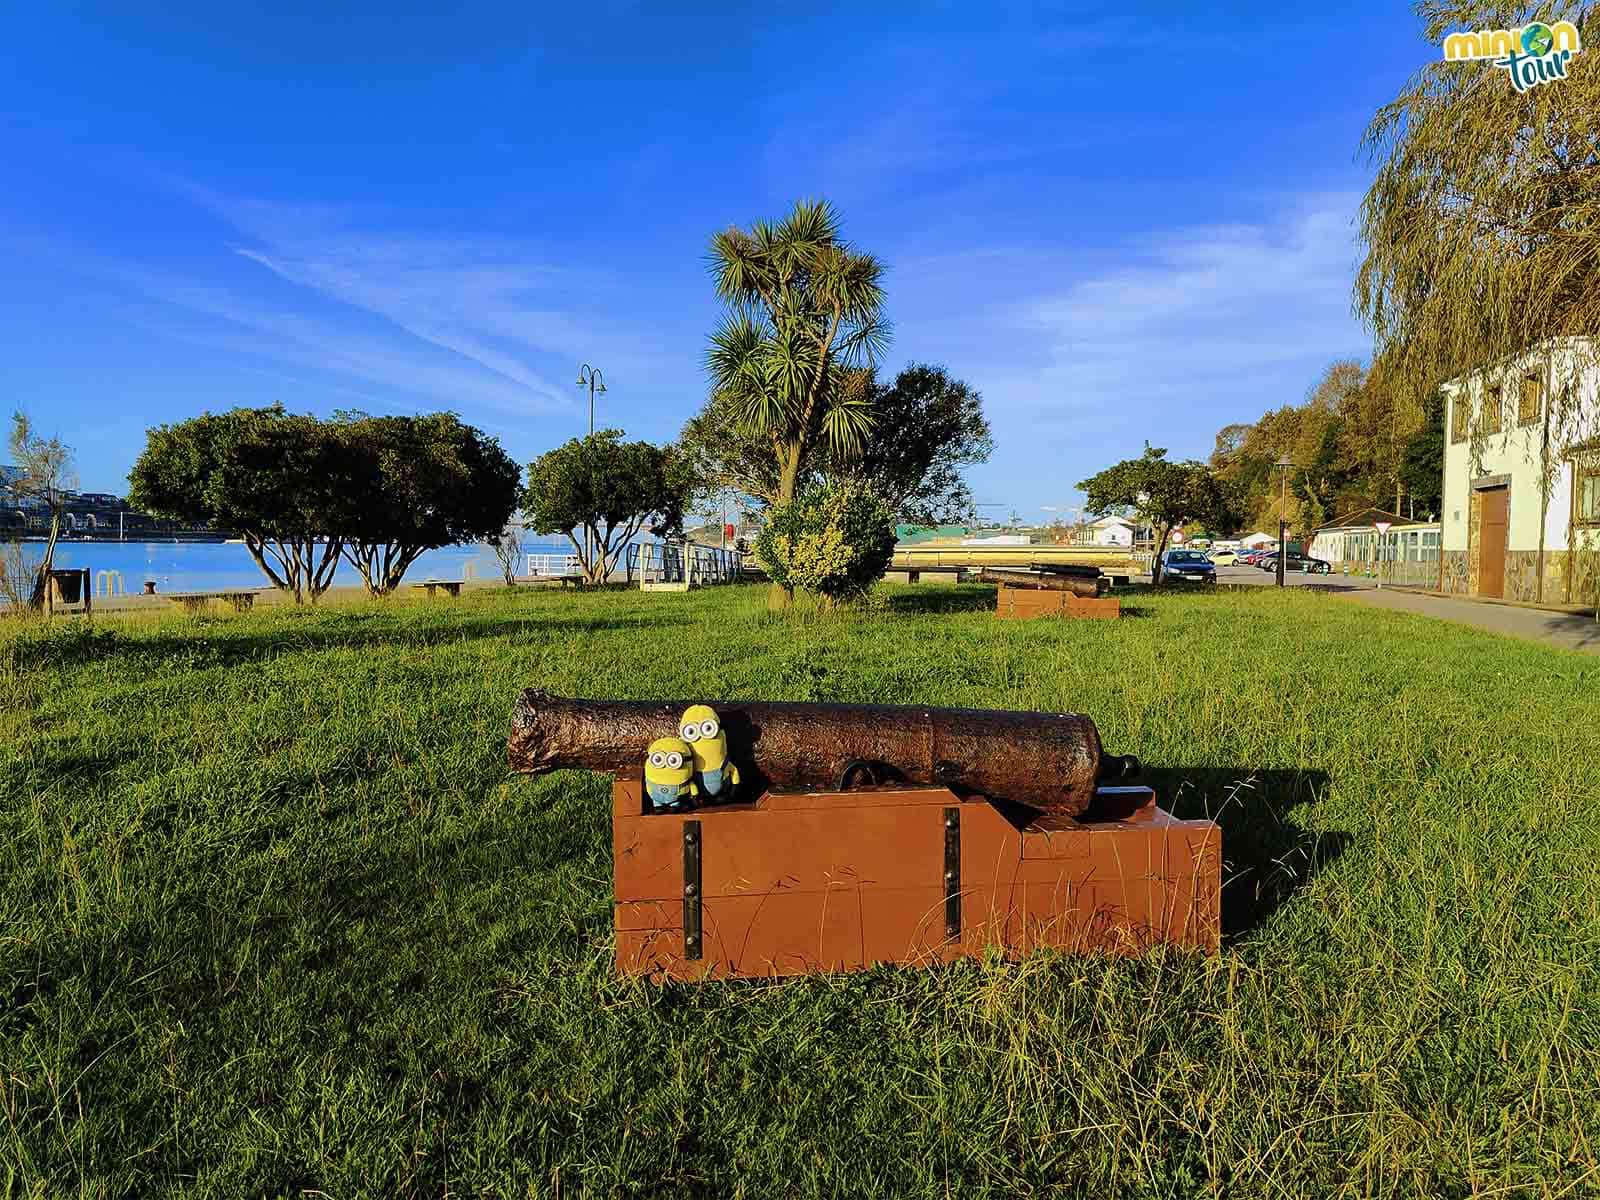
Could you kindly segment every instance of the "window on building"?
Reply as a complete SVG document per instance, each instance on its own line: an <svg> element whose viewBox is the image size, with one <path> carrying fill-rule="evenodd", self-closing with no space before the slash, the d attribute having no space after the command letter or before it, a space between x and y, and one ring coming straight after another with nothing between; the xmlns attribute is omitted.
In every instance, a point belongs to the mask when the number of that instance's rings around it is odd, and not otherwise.
<svg viewBox="0 0 1600 1200"><path fill-rule="evenodd" d="M1485 390L1481 423L1483 434L1496 434L1502 430L1502 418L1504 405L1503 388L1497 385Z"/></svg>
<svg viewBox="0 0 1600 1200"><path fill-rule="evenodd" d="M1600 461L1591 460L1577 464L1575 470L1575 500L1574 523L1586 526L1600 526Z"/></svg>
<svg viewBox="0 0 1600 1200"><path fill-rule="evenodd" d="M1529 425L1539 421L1541 406L1541 383L1536 375L1527 375L1521 380L1518 407L1518 425Z"/></svg>
<svg viewBox="0 0 1600 1200"><path fill-rule="evenodd" d="M1451 402L1451 442L1456 443L1465 441L1468 435L1469 400L1465 395L1457 394Z"/></svg>

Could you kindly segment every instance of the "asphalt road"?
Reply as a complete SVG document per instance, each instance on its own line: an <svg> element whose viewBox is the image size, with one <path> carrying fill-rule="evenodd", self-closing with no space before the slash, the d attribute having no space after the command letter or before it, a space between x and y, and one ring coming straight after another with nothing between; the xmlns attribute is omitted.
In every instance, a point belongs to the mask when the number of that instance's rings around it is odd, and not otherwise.
<svg viewBox="0 0 1600 1200"><path fill-rule="evenodd" d="M1374 580L1333 574L1288 573L1285 586L1313 586L1375 607L1411 612L1491 632L1591 654L1600 654L1600 623L1592 617L1472 600L1432 596L1408 588L1376 588ZM1275 584L1275 574L1254 568L1237 566L1218 568L1219 583L1268 586Z"/></svg>

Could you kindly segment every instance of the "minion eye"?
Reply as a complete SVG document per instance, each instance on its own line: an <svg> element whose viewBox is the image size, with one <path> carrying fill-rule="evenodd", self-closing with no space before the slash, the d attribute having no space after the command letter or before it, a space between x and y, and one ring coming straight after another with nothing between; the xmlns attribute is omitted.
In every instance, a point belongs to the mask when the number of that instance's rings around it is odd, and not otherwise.
<svg viewBox="0 0 1600 1200"><path fill-rule="evenodd" d="M684 740L692 743L699 739L701 726L691 723L683 726L680 732Z"/></svg>
<svg viewBox="0 0 1600 1200"><path fill-rule="evenodd" d="M666 756L666 767L674 769L681 767L683 763L683 757L679 752L669 752Z"/></svg>
<svg viewBox="0 0 1600 1200"><path fill-rule="evenodd" d="M660 752L657 752L650 755L649 761L651 765L659 768L665 765L665 758L667 757Z"/></svg>
<svg viewBox="0 0 1600 1200"><path fill-rule="evenodd" d="M719 728L717 722L713 719L707 719L699 724L699 735L705 738L714 737L717 733Z"/></svg>

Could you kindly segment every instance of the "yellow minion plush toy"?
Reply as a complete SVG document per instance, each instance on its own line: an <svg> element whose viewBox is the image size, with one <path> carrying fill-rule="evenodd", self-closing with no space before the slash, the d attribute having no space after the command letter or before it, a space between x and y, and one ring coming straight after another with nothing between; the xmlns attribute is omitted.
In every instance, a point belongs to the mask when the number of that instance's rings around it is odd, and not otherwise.
<svg viewBox="0 0 1600 1200"><path fill-rule="evenodd" d="M694 768L699 774L701 787L708 800L729 798L740 781L738 767L728 761L727 740L716 712L710 706L699 704L687 708L680 721L680 736L692 749Z"/></svg>
<svg viewBox="0 0 1600 1200"><path fill-rule="evenodd" d="M658 809L679 809L685 807L700 791L692 779L694 766L693 755L689 745L675 737L665 737L652 742L647 750L644 772L646 790L653 806Z"/></svg>

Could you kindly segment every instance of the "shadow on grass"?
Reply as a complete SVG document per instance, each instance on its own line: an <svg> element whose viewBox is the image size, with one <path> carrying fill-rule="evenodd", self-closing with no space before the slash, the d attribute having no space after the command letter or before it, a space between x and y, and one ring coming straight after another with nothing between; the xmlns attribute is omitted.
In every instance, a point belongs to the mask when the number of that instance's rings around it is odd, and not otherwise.
<svg viewBox="0 0 1600 1200"><path fill-rule="evenodd" d="M447 612L427 621L393 621L385 613L353 617L343 613L327 621L252 627L235 619L203 620L131 638L108 630L91 637L41 639L15 655L18 665L29 669L69 667L99 661L176 662L187 668L228 666L257 661L272 654L381 646L423 648L459 642L527 634L554 636L653 629L690 624L686 616L666 616L657 612L550 620L534 614L523 618L465 616Z"/></svg>
<svg viewBox="0 0 1600 1200"><path fill-rule="evenodd" d="M1330 778L1321 770L1290 771L1234 767L1146 767L1143 780L1156 789L1158 802L1181 818L1211 818L1221 826L1223 835L1222 915L1225 940L1236 942L1263 925L1349 848L1354 836L1342 831L1311 831L1288 818L1298 806L1316 804L1326 793Z"/></svg>
<svg viewBox="0 0 1600 1200"><path fill-rule="evenodd" d="M991 585L981 588L917 585L917 590L891 595L888 599L889 611L896 614L945 614L992 610L996 602L996 591Z"/></svg>

